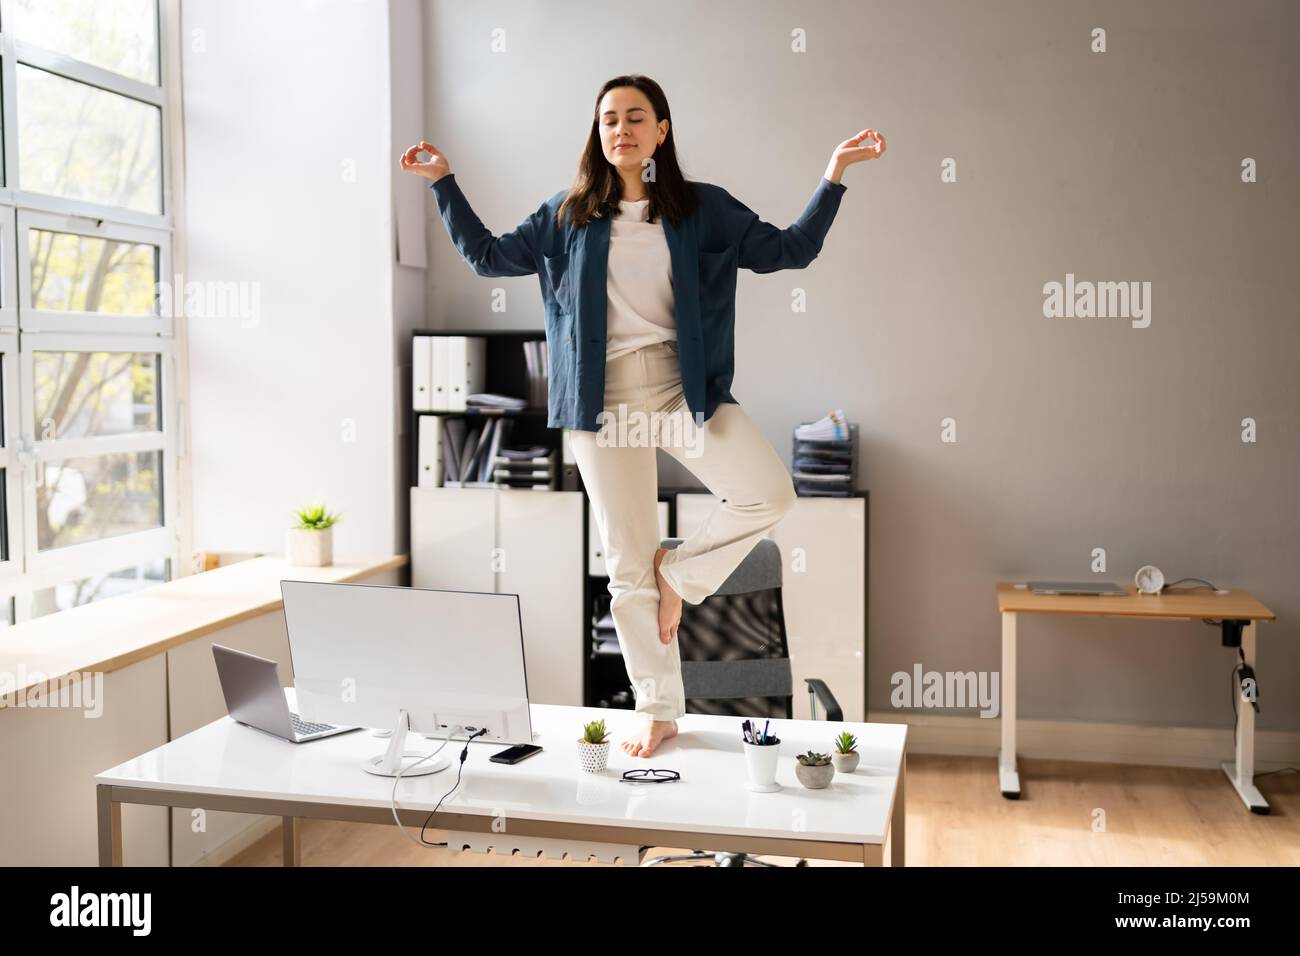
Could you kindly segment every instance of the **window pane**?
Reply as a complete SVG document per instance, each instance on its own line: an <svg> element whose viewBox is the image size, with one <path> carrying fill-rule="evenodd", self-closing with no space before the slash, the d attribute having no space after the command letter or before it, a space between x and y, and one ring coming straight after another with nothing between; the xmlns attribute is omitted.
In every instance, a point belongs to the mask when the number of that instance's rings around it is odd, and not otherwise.
<svg viewBox="0 0 1300 956"><path fill-rule="evenodd" d="M158 527L162 525L161 450L77 458L44 465L44 480L36 486L38 534L38 549L42 551Z"/></svg>
<svg viewBox="0 0 1300 956"><path fill-rule="evenodd" d="M135 316L154 316L158 266L158 247L151 245L30 228L28 240L31 265L30 279L32 307L37 309Z"/></svg>
<svg viewBox="0 0 1300 956"><path fill-rule="evenodd" d="M159 108L19 63L16 68L19 153L19 189L153 213L161 213L161 134Z"/></svg>
<svg viewBox="0 0 1300 956"><path fill-rule="evenodd" d="M34 433L39 440L79 438L159 430L158 373L161 357L156 353L37 351L33 353Z"/></svg>
<svg viewBox="0 0 1300 956"><path fill-rule="evenodd" d="M169 577L169 560L161 559L152 563L105 574L98 575L35 591L33 595L32 617L37 617L100 600L140 590L167 581Z"/></svg>
<svg viewBox="0 0 1300 956"><path fill-rule="evenodd" d="M14 624L14 602L12 597L0 599L0 627L6 626L10 626Z"/></svg>
<svg viewBox="0 0 1300 956"><path fill-rule="evenodd" d="M21 40L144 82L157 84L158 76L156 0L14 0L13 12L12 30Z"/></svg>

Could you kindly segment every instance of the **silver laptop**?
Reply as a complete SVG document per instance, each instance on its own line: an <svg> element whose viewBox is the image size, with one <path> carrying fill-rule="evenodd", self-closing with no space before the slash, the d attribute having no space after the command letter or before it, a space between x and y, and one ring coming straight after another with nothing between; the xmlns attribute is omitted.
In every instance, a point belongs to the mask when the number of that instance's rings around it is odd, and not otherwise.
<svg viewBox="0 0 1300 956"><path fill-rule="evenodd" d="M277 662L213 643L212 648L222 689L230 716L238 722L296 743L300 743L354 730L360 728L305 721L291 711L278 677Z"/></svg>
<svg viewBox="0 0 1300 956"><path fill-rule="evenodd" d="M1029 581L1028 586L1031 593L1050 595L1116 595L1121 596L1127 593L1122 587L1111 582L1046 581Z"/></svg>

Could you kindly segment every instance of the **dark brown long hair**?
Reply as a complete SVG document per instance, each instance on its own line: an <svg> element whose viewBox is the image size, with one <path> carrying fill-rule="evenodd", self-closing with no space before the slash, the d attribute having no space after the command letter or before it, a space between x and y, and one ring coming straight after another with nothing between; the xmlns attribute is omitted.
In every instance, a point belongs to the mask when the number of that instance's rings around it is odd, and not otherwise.
<svg viewBox="0 0 1300 956"><path fill-rule="evenodd" d="M633 74L615 77L605 82L596 97L591 127L574 182L557 212L557 224L563 227L566 217L576 226L584 226L597 216L610 216L617 210L623 187L622 177L604 155L599 131L601 99L610 89L634 86L650 100L656 123L668 119L671 126L663 142L654 152L655 180L646 182L649 218L652 222L662 215L676 227L692 214L699 201L694 189L690 188L679 165L675 149L675 131L666 97L659 84L647 76Z"/></svg>

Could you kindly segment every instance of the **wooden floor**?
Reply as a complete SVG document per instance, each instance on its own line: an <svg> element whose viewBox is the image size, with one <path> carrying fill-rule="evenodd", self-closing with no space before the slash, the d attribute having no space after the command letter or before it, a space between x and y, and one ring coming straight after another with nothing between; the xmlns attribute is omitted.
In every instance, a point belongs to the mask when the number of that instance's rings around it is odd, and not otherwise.
<svg viewBox="0 0 1300 956"><path fill-rule="evenodd" d="M999 796L994 758L911 755L908 762L906 856L907 866L1007 865L1012 866L1094 865L1105 866L1300 866L1300 774L1288 772L1259 776L1255 782L1273 809L1268 816L1249 814L1221 771L1018 759L1024 795L1015 802ZM601 864L464 854L415 846L391 826L304 820L302 863L317 866L378 866L382 865L597 866ZM278 830L231 860L231 866L280 866ZM446 834L430 830L427 839L441 842ZM840 866L829 861L809 861L811 865ZM795 862L777 857L763 857L773 862Z"/></svg>

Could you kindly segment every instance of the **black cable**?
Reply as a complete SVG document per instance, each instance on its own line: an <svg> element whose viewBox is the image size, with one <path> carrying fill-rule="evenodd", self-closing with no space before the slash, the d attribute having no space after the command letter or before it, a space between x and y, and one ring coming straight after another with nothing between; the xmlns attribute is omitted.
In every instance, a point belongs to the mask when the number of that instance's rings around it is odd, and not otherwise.
<svg viewBox="0 0 1300 956"><path fill-rule="evenodd" d="M1240 668L1240 664L1235 664L1231 674L1232 686L1232 706L1234 718L1233 736L1234 748L1236 747L1239 713L1237 699L1240 692L1238 679L1238 675ZM1239 654L1242 652L1239 647Z"/></svg>
<svg viewBox="0 0 1300 956"><path fill-rule="evenodd" d="M1183 582L1188 581L1198 582L1197 588L1184 588L1190 590L1198 589L1201 587L1207 587L1213 590L1220 590L1213 584L1203 579L1192 577L1185 577L1164 585L1162 590L1174 589Z"/></svg>
<svg viewBox="0 0 1300 956"><path fill-rule="evenodd" d="M1231 674L1233 684L1232 697L1232 707L1234 716L1233 739L1235 749L1236 745L1239 718L1239 710L1237 701L1241 691L1238 675L1243 672L1243 667L1247 666L1244 656L1244 651L1239 645L1238 650L1240 660L1234 667ZM1275 773L1290 771L1300 772L1300 769L1292 767L1285 767L1277 770L1260 773L1253 773L1253 777L1265 776Z"/></svg>
<svg viewBox="0 0 1300 956"><path fill-rule="evenodd" d="M449 796L459 787L464 764L467 758L470 744L474 739L487 733L486 728L481 728L468 738L460 756L456 783L438 802L434 809L430 813L422 825L419 836L421 842L427 845L445 847L447 843L436 844L425 840L424 835L429 823L436 814L444 801Z"/></svg>

